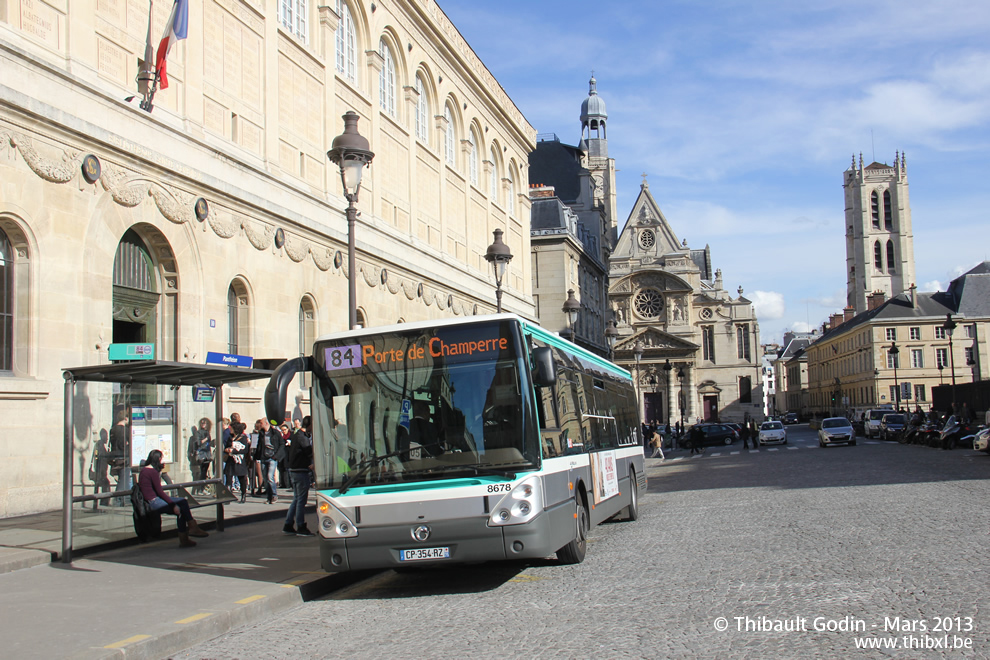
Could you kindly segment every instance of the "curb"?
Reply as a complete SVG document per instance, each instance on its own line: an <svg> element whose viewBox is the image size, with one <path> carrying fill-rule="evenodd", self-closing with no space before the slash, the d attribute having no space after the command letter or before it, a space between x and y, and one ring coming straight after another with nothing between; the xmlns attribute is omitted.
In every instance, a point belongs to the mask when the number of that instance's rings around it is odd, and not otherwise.
<svg viewBox="0 0 990 660"><path fill-rule="evenodd" d="M285 585L274 585L266 590L263 598L233 607L225 611L212 612L205 618L186 624L166 623L167 629L161 633L129 642L122 641L119 648L91 648L74 656L80 659L118 659L139 660L164 658L244 626L265 620L271 620L274 615L304 603L300 587Z"/></svg>
<svg viewBox="0 0 990 660"><path fill-rule="evenodd" d="M46 551L40 550L6 547L0 547L0 574L7 573L44 564L51 563L54 559L52 553Z"/></svg>

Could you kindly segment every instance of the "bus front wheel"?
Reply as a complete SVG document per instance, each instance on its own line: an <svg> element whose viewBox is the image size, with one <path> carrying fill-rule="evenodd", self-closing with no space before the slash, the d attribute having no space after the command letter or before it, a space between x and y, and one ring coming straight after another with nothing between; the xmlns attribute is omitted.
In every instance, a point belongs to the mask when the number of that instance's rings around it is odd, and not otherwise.
<svg viewBox="0 0 990 660"><path fill-rule="evenodd" d="M575 538L556 552L558 560L564 564L580 564L585 559L587 548L587 537L590 526L590 522L587 508L579 494L575 494Z"/></svg>

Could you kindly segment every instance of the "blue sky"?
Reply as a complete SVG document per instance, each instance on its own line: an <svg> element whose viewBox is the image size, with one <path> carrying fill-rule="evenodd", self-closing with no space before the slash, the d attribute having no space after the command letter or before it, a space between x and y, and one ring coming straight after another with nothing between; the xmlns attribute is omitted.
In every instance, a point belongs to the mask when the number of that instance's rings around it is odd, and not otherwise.
<svg viewBox="0 0 990 660"><path fill-rule="evenodd" d="M918 287L925 292L944 289L950 280L990 256L990 1L972 0L846 2L670 1L500 0L438 0L442 8L538 132L552 132L571 145L580 139L579 113L592 68L608 110L609 153L616 161L620 224L624 222L639 191L640 173L647 172L651 191L677 235L695 248L710 244L714 266L722 269L726 288L734 293L739 285L757 305L762 342L779 341L785 329L803 330L818 325L845 304L842 174L853 156L892 164L896 150L906 152Z"/></svg>

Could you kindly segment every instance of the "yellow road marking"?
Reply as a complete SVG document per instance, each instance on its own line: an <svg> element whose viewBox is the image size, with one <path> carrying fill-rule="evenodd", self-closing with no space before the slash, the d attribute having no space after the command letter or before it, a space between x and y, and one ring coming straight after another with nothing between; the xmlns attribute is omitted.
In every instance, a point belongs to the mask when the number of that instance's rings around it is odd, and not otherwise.
<svg viewBox="0 0 990 660"><path fill-rule="evenodd" d="M528 575L524 574L520 574L515 577L508 580L510 582L532 582L544 580L549 578Z"/></svg>
<svg viewBox="0 0 990 660"><path fill-rule="evenodd" d="M326 571L290 571L291 573L296 574L308 574L327 575Z"/></svg>
<svg viewBox="0 0 990 660"><path fill-rule="evenodd" d="M212 613L207 613L203 612L186 618L175 622L175 623L180 624L185 624L194 622L212 616Z"/></svg>
<svg viewBox="0 0 990 660"><path fill-rule="evenodd" d="M151 635L136 635L126 639L104 647L108 649L114 649L121 648L129 644L145 640L146 639L150 639Z"/></svg>
<svg viewBox="0 0 990 660"><path fill-rule="evenodd" d="M267 596L261 595L255 595L235 602L238 604L248 604L264 598Z"/></svg>
<svg viewBox="0 0 990 660"><path fill-rule="evenodd" d="M286 585L293 586L298 586L306 583L309 580L303 579L298 579L296 580L292 580L287 582Z"/></svg>

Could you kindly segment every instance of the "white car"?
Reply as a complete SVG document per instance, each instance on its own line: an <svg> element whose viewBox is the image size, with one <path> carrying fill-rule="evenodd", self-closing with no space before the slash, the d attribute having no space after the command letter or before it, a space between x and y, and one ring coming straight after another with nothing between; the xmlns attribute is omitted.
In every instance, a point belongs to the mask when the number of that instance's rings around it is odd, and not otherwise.
<svg viewBox="0 0 990 660"><path fill-rule="evenodd" d="M856 436L849 420L843 417L834 417L822 420L818 433L819 439L819 446L823 447L833 444L841 444L856 445Z"/></svg>
<svg viewBox="0 0 990 660"><path fill-rule="evenodd" d="M759 430L758 439L760 445L773 444L778 443L783 444L787 444L787 433L781 421L767 421L762 423Z"/></svg>
<svg viewBox="0 0 990 660"><path fill-rule="evenodd" d="M973 446L974 450L982 451L990 453L990 427L977 433L974 439Z"/></svg>

